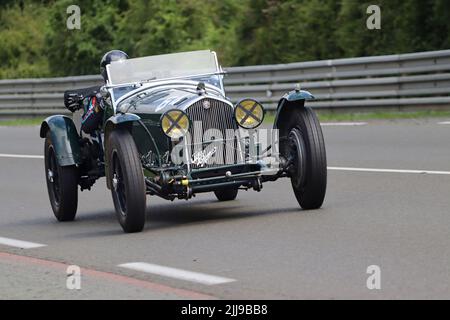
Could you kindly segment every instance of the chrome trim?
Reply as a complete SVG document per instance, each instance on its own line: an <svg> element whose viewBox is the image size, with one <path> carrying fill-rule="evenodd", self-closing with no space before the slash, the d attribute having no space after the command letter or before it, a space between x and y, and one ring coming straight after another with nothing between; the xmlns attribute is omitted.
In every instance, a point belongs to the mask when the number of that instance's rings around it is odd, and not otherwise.
<svg viewBox="0 0 450 320"><path fill-rule="evenodd" d="M211 164L203 166L199 166L189 163L192 169L207 167L214 167L226 164L241 164L245 163L245 158L242 153L241 138L239 128L234 119L234 108L233 104L226 100L222 99L218 99L215 97L202 96L194 101L190 101L188 106L184 106L183 110L186 112L192 124L189 130L191 140L188 147L189 151L189 158L192 163L192 156L196 150L195 146L199 144L195 141L202 141L202 145L209 143L203 140L205 132L210 129L218 129L221 133L223 139L213 140L222 144L221 152L222 154L220 160L224 163ZM233 142L232 151L230 149L230 139L227 139L226 130L232 129L236 133L232 138ZM209 101L211 105L209 109L204 109L202 103L205 99ZM196 132L199 130L195 125L196 120L202 123L201 132ZM188 141L184 141L186 146Z"/></svg>
<svg viewBox="0 0 450 320"><path fill-rule="evenodd" d="M210 76L217 75L223 75L226 73L222 72L214 72L210 73L196 74L192 75L175 77L160 79L156 79L142 80L128 83L116 84L109 84L109 80L106 88L116 88L130 86L137 85L141 86L147 84L164 81L179 80L191 78Z"/></svg>
<svg viewBox="0 0 450 320"><path fill-rule="evenodd" d="M153 94L158 92L157 90L163 91L170 89L180 89L184 88L193 90L193 94L195 92L198 84L198 81L187 80L183 81L161 81L157 83L154 83L140 86L134 90L128 93L121 97L115 102L116 107L125 100L145 90L149 90L149 94ZM224 98L225 98L224 92L223 92L218 88L214 86L209 84L205 84L207 91L207 93L211 91ZM113 89L111 88L111 94Z"/></svg>

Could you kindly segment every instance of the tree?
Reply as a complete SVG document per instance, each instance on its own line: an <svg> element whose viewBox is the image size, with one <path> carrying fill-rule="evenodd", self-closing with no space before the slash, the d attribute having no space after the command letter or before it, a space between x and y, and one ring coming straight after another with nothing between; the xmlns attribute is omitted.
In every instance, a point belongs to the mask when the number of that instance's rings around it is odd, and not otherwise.
<svg viewBox="0 0 450 320"><path fill-rule="evenodd" d="M431 30L432 28L431 34L427 35L430 37L430 47L438 49L449 49L450 47L450 1L446 0L436 0L433 2L432 13L430 20Z"/></svg>
<svg viewBox="0 0 450 320"><path fill-rule="evenodd" d="M132 56L140 56L189 50L210 49L217 50L225 64L231 64L236 60L238 41L235 32L241 18L245 1L233 0L213 1L206 4L204 0L179 1L173 0L154 0L150 2L143 0L129 0L129 10L124 13L120 21L116 41L117 45L129 51Z"/></svg>
<svg viewBox="0 0 450 320"><path fill-rule="evenodd" d="M81 10L81 30L69 30L66 26L67 17L66 8L73 3L71 0L60 0L51 7L48 20L48 28L46 34L46 44L45 51L49 61L50 70L53 75L71 75L94 74L99 73L99 65L101 58L105 52L114 49L114 42L116 34L119 11L122 1L118 0L79 0L78 5Z"/></svg>
<svg viewBox="0 0 450 320"><path fill-rule="evenodd" d="M367 0L174 0L79 0L75 2L81 9L81 30L68 30L66 26L68 6L73 4L73 0L2 0L0 4L0 77L30 77L99 74L99 61L105 52L112 49L123 49L132 57L202 49L212 49L218 53L221 62L224 66L284 63L299 61L375 55L446 49L450 49L450 0L379 0L375 3L381 7L381 30L367 30L366 23L368 16L365 9L374 2Z"/></svg>
<svg viewBox="0 0 450 320"><path fill-rule="evenodd" d="M33 2L29 3L22 10L17 2L14 6L11 1L7 3L2 2L0 10L0 78L40 77L49 75L48 64L47 58L43 55L44 41L44 25L35 17L41 17L46 15L48 9L43 6Z"/></svg>
<svg viewBox="0 0 450 320"><path fill-rule="evenodd" d="M432 49L431 36L433 27L431 25L432 21L434 0L402 0L398 7L395 8L396 12L400 12L403 14L396 16L396 25L399 31L396 38L397 42L397 50L401 52L426 51Z"/></svg>
<svg viewBox="0 0 450 320"><path fill-rule="evenodd" d="M268 1L260 0L252 0L248 9L249 22L242 26L241 35L249 44L245 53L240 60L240 64L248 64L281 63L329 58L336 55L337 47L333 37L337 15L340 5L337 1L329 0L317 0L301 1L289 0L285 1L273 0Z"/></svg>

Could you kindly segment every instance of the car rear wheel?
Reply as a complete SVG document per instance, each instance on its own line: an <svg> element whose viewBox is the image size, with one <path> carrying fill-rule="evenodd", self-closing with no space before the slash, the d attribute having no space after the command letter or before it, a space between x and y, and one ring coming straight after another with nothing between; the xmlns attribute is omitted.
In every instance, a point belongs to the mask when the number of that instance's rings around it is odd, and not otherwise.
<svg viewBox="0 0 450 320"><path fill-rule="evenodd" d="M291 182L295 196L298 202L303 209L317 209L321 207L325 197L327 181L327 167L325 145L323 136L320 124L314 112L309 108L303 108L295 111L290 118L288 122L288 130L287 143L285 149L285 155L291 164L288 171L291 178Z"/></svg>
<svg viewBox="0 0 450 320"><path fill-rule="evenodd" d="M229 188L225 189L221 189L214 191L214 192L216 196L219 201L228 201L235 200L237 196L238 192L238 189L236 188Z"/></svg>
<svg viewBox="0 0 450 320"><path fill-rule="evenodd" d="M58 221L73 221L75 218L77 210L78 196L78 172L76 166L60 166L58 163L55 149L50 132L48 132L45 141L44 154L46 181L49 197L52 209L55 216Z"/></svg>
<svg viewBox="0 0 450 320"><path fill-rule="evenodd" d="M125 233L139 232L143 230L145 223L146 199L145 185L142 167L139 155L134 141L131 135L127 130L119 129L112 131L108 138L108 178L110 183L112 196L117 217Z"/></svg>

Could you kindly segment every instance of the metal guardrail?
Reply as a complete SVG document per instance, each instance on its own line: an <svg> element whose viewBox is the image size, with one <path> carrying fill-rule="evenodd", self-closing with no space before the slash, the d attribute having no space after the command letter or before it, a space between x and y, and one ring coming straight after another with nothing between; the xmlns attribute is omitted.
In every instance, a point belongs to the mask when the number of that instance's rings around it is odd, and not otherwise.
<svg viewBox="0 0 450 320"><path fill-rule="evenodd" d="M318 100L308 103L315 108L341 109L391 107L397 108L418 107L450 107L450 50L439 51L357 58L270 65L226 68L227 74L225 81L225 88L228 96L234 101L247 97L252 97L261 101L270 109L274 109L278 101L283 94L293 89L296 83L301 83L302 88L310 90ZM6 80L0 80L0 116L38 116L69 112L63 108L63 92L67 89L88 87L101 83L101 76L78 76L76 77Z"/></svg>

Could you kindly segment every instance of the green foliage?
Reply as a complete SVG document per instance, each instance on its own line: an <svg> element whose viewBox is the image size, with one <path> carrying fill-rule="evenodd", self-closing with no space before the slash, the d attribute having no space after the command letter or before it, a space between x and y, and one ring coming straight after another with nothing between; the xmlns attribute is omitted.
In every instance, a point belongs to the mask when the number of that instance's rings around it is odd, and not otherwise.
<svg viewBox="0 0 450 320"><path fill-rule="evenodd" d="M66 8L72 4L73 0L62 0L57 2L51 7L48 18L48 28L46 32L46 48L44 49L47 53L51 73L58 76L67 75L94 74L99 72L99 63L102 56L105 52L114 48L115 33L117 28L120 0L80 0L76 3L81 9L81 29L68 30L66 23L67 17Z"/></svg>
<svg viewBox="0 0 450 320"><path fill-rule="evenodd" d="M124 13L120 22L116 40L116 46L125 50L132 56L139 56L200 49L211 49L218 52L222 62L229 65L236 61L238 40L235 34L244 7L241 0L206 1L202 0L179 1L173 0L155 0L151 1L141 0L129 0L129 9Z"/></svg>
<svg viewBox="0 0 450 320"><path fill-rule="evenodd" d="M43 54L44 44L44 38L41 27L42 22L39 18L45 15L48 10L42 6L33 3L25 7L22 11L18 3L16 4L11 1L2 4L0 8L0 78L12 78L48 76L48 61Z"/></svg>
<svg viewBox="0 0 450 320"><path fill-rule="evenodd" d="M266 1L252 0L248 9L248 20L243 23L242 34L248 44L246 52L240 59L240 64L258 64L291 62L303 60L315 60L338 56L333 35L337 26L331 22L336 20L339 3L334 0L315 0L303 1L289 0L285 1L275 0Z"/></svg>
<svg viewBox="0 0 450 320"><path fill-rule="evenodd" d="M374 2L362 0L79 0L75 3L81 8L81 30L70 30L66 29L67 7L75 2L71 0L2 0L0 4L0 78L11 78L95 74L99 72L99 61L105 52L114 48L124 50L132 57L200 49L215 49L223 66L280 63L324 59L446 49L450 49L450 0L378 0L382 13L382 30L370 30L366 29L367 7Z"/></svg>

